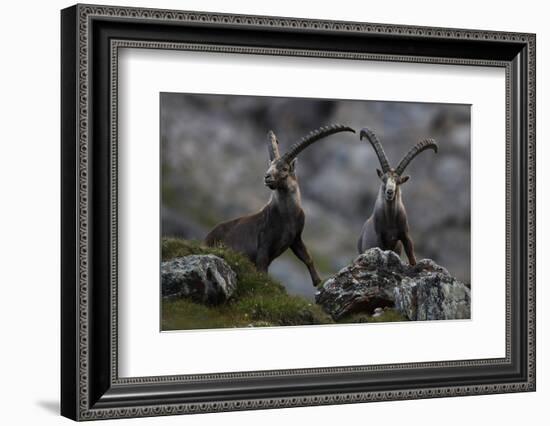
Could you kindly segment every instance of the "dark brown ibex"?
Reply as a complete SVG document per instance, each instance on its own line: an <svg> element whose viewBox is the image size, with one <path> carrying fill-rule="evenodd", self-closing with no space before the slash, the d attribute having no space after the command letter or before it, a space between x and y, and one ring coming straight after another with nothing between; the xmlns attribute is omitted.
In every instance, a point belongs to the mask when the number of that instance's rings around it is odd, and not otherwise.
<svg viewBox="0 0 550 426"><path fill-rule="evenodd" d="M382 182L377 197L372 214L364 224L358 243L358 249L360 254L369 248L378 247L384 250L392 250L401 255L401 243L404 248L410 265L415 265L416 261L413 242L409 232L407 214L401 196L400 185L408 180L410 176L402 176L405 169L416 156L425 150L431 149L437 154L438 146L433 139L426 139L417 143L398 164L397 168L393 169L390 165L380 142L374 133L367 128L363 128L360 133L360 140L366 137L374 149L380 163L382 170L377 169L377 173Z"/></svg>
<svg viewBox="0 0 550 426"><path fill-rule="evenodd" d="M302 239L305 217L301 204L300 191L296 175L296 158L299 153L313 143L323 138L336 133L345 131L354 132L351 128L338 124L317 129L313 131L292 146L283 156L279 154L278 141L274 133L269 130L267 141L270 163L264 178L265 185L273 191L269 202L257 213L237 218L217 225L205 238L205 243L210 246L221 243L230 248L246 255L256 266L259 270L267 272L268 268L272 261L283 253L290 247L296 256L307 266L314 286L318 285L321 281L310 255Z"/></svg>

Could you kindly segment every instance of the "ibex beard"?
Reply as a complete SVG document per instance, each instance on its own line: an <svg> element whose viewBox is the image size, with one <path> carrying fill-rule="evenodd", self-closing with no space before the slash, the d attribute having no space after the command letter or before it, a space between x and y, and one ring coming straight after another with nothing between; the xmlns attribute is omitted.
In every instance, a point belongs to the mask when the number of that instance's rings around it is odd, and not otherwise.
<svg viewBox="0 0 550 426"><path fill-rule="evenodd" d="M247 256L259 270L267 272L270 264L289 248L307 266L314 287L321 283L321 279L315 267L311 256L302 238L305 221L305 214L301 204L300 190L296 173L296 163L297 155L311 144L327 136L341 132L355 132L351 128L341 125L330 125L313 131L296 143L282 156L279 152L279 143L274 133L269 130L267 142L270 164L264 178L264 184L273 191L269 201L259 212L224 222L216 226L205 238L205 244L211 246L222 244Z"/></svg>
<svg viewBox="0 0 550 426"><path fill-rule="evenodd" d="M363 128L360 133L360 139L366 138L372 146L379 160L382 170L377 169L377 173L381 183L372 213L363 226L358 243L358 252L362 253L369 248L378 247L384 250L391 250L400 255L403 247L410 265L416 265L416 258L414 250L414 244L410 234L407 214L402 200L400 186L409 180L410 176L401 176L406 168L415 157L425 150L431 149L437 154L438 146L433 139L425 139L415 145L400 162L395 169L391 167L380 142L374 133L369 128Z"/></svg>

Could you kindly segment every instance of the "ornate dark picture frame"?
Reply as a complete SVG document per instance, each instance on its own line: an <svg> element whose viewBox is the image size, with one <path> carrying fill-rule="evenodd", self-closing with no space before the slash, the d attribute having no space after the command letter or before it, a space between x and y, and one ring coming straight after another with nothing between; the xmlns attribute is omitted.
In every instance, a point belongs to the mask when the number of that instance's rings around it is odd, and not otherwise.
<svg viewBox="0 0 550 426"><path fill-rule="evenodd" d="M62 207L61 370L61 415L80 420L224 411L528 391L535 391L535 35L531 34L283 18L82 5L76 5L61 12L62 86ZM506 354L505 358L368 366L328 366L324 368L174 376L119 378L117 354L117 51L122 47L228 52L244 54L287 55L378 61L416 62L499 67L506 69L506 205Z"/></svg>

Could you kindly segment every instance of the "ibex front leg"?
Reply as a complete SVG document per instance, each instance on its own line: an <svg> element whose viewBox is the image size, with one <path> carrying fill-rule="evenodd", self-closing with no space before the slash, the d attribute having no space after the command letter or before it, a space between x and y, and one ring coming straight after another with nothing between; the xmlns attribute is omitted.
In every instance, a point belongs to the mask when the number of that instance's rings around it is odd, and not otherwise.
<svg viewBox="0 0 550 426"><path fill-rule="evenodd" d="M410 266L411 265L412 266L416 265L416 260L414 250L414 246L413 242L408 233L404 233L401 237L400 239L403 244L405 252L408 258Z"/></svg>
<svg viewBox="0 0 550 426"><path fill-rule="evenodd" d="M307 267L309 271L313 285L316 286L321 283L321 279L318 274L316 270L312 259L300 235L295 240L290 247L293 252Z"/></svg>

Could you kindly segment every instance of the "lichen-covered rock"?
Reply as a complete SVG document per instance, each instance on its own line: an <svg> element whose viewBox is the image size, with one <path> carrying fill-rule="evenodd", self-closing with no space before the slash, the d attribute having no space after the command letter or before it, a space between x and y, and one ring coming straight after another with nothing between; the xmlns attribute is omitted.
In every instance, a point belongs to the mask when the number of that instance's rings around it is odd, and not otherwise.
<svg viewBox="0 0 550 426"><path fill-rule="evenodd" d="M376 307L393 306L394 302L394 289L403 271L404 267L396 253L389 251L385 252L378 249L371 249L359 256L349 265L340 270L337 274L327 280L318 290L316 294L316 301L336 320L350 314L361 312L372 313Z"/></svg>
<svg viewBox="0 0 550 426"><path fill-rule="evenodd" d="M439 273L433 273L426 276L421 276L414 279L405 279L395 289L395 303L396 309L403 313L409 320L435 320L466 319L470 318L470 290L463 284L450 276Z"/></svg>
<svg viewBox="0 0 550 426"><path fill-rule="evenodd" d="M188 298L195 302L206 304L217 304L222 303L229 299L237 287L237 275L223 259L214 255L190 255L183 257L177 258L161 263L161 270L162 296L169 298Z"/></svg>
<svg viewBox="0 0 550 426"><path fill-rule="evenodd" d="M447 270L429 259L420 260L414 267L402 262L396 253L373 248L360 255L349 265L327 280L319 289L316 295L316 301L336 320L348 315L360 312L373 313L375 309L388 306L393 307L403 315L411 320L462 319L470 317L470 291L465 285L449 274Z"/></svg>
<svg viewBox="0 0 550 426"><path fill-rule="evenodd" d="M374 313L373 313L372 317L375 317L374 318L382 316L384 312L383 308L378 307L374 309Z"/></svg>

